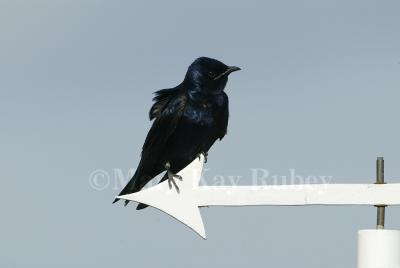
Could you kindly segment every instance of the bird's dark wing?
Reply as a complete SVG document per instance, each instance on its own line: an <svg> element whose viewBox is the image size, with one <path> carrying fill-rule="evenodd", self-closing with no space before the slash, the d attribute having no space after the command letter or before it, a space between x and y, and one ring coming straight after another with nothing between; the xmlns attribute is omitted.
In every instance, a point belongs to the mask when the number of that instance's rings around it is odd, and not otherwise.
<svg viewBox="0 0 400 268"><path fill-rule="evenodd" d="M160 90L155 93L157 95L152 99L155 101L150 110L149 113L150 120L154 120L153 124L146 137L142 150L142 157L138 168L132 181L132 187L127 190L129 192L138 191L150 180L160 172L164 167L164 163L160 163L160 158L163 154L165 150L165 145L170 137L174 132L181 119L183 112L187 102L187 95L177 88ZM140 203L137 207L137 209L143 209L148 205ZM166 180L166 174L161 181Z"/></svg>
<svg viewBox="0 0 400 268"><path fill-rule="evenodd" d="M169 90L164 90L156 92L155 102L150 111L150 118L155 119L152 126L147 135L145 142L143 146L142 155L139 165L135 173L131 179L121 192L120 195L122 195L138 191L149 181L163 170L164 170L164 163L160 162L160 158L163 154L165 150L165 145L170 137L174 132L181 118L187 99L186 94L174 89ZM114 202L119 201L116 198ZM129 201L125 201L126 205Z"/></svg>
<svg viewBox="0 0 400 268"><path fill-rule="evenodd" d="M187 101L187 97L185 93L183 93L177 89L170 89L166 90L163 90L156 92L155 102L150 110L150 119L155 119L153 124L146 138L142 152L142 157L147 158L148 154L151 158L151 154L155 158L163 148L168 139L176 128L180 120Z"/></svg>

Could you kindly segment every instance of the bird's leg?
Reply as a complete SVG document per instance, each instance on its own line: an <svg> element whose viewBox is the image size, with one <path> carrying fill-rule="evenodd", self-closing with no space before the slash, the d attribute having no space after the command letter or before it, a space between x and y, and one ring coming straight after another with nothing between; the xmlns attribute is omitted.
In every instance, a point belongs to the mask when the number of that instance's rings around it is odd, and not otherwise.
<svg viewBox="0 0 400 268"><path fill-rule="evenodd" d="M208 157L208 152L200 152L198 155L199 160L201 160L201 155L205 156L204 157L204 163L207 163Z"/></svg>
<svg viewBox="0 0 400 268"><path fill-rule="evenodd" d="M171 166L169 162L168 161L165 165L165 169L167 170L168 182L169 188L172 189L172 185L174 185L174 186L178 193L179 193L179 188L174 179L176 178L177 179L181 181L182 181L182 176L175 174L170 170L171 168Z"/></svg>

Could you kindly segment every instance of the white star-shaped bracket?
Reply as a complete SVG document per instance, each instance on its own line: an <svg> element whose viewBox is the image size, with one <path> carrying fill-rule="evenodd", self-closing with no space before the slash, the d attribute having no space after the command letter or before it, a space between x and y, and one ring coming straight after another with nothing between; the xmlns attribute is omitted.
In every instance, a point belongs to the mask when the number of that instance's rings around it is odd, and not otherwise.
<svg viewBox="0 0 400 268"><path fill-rule="evenodd" d="M171 188L167 180L154 186L135 193L119 196L118 198L147 204L160 210L170 215L183 223L192 229L203 238L206 238L205 230L201 215L196 200L194 190L198 188L201 177L204 161L204 157L202 154L185 168L178 173L182 178L182 180L174 179L178 189L173 186Z"/></svg>

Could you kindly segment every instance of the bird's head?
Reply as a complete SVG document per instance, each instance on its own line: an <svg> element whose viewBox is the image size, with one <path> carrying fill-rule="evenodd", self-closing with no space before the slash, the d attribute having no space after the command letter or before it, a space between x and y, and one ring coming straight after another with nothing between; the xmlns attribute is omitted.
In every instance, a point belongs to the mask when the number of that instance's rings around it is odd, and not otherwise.
<svg viewBox="0 0 400 268"><path fill-rule="evenodd" d="M185 82L193 85L195 89L204 93L208 94L218 93L224 90L228 79L228 75L233 72L241 69L235 66L228 66L221 62L217 60L210 58L204 57L200 57L193 62L189 67L185 77Z"/></svg>

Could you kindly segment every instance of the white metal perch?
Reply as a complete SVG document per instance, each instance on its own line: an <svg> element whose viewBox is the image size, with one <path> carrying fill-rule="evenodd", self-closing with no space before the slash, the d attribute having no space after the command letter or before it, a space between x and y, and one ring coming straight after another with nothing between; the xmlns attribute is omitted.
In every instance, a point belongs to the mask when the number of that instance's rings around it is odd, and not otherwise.
<svg viewBox="0 0 400 268"><path fill-rule="evenodd" d="M383 184L383 158L377 158L377 184L308 184L286 185L226 186L199 186L204 160L204 156L196 159L178 174L182 176L182 181L176 180L179 192L173 186L171 190L167 181L135 193L119 196L118 198L147 204L167 213L192 229L205 239L206 237L205 230L199 208L203 206L237 206L270 205L291 205L295 206L314 205L373 205L378 207L378 229L383 229L384 223L384 210L386 205L400 205L400 184ZM359 234L358 268L400 268L400 231L386 230L361 230Z"/></svg>

